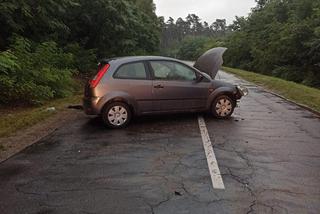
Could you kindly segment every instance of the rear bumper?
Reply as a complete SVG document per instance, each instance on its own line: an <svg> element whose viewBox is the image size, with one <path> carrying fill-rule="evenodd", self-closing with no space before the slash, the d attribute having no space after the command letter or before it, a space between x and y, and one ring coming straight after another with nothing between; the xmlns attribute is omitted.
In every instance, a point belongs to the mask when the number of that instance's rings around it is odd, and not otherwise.
<svg viewBox="0 0 320 214"><path fill-rule="evenodd" d="M83 100L83 106L84 112L88 115L96 115L100 114L100 109L98 107L98 103L100 98L98 97L84 97Z"/></svg>

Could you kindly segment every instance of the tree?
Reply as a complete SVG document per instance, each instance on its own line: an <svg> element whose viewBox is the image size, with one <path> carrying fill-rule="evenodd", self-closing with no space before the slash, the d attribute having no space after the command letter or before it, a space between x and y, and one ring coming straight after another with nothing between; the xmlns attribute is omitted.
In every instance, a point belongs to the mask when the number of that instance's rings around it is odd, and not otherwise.
<svg viewBox="0 0 320 214"><path fill-rule="evenodd" d="M254 71L313 86L320 88L320 1L308 0L256 0L257 4L247 17L235 17L234 22L227 27L225 19L218 19L210 25L206 22L201 22L200 18L194 14L190 14L184 19L178 18L175 24L172 20L164 24L161 38L162 44L167 44L161 48L163 54L168 55L181 57L185 59L194 59L202 52L214 46L225 46L229 49L225 54L225 63L230 66L243 68L249 70Z"/></svg>
<svg viewBox="0 0 320 214"><path fill-rule="evenodd" d="M320 2L309 0L295 0L285 1L268 0L264 1L257 1L257 7L254 8L248 18L237 18L230 27L234 31L226 40L226 44L229 49L226 54L225 61L228 65L235 67L240 67L270 75L277 76L289 80L304 83L313 86L319 87L320 83L319 49L319 34L320 18L319 14L320 8Z"/></svg>
<svg viewBox="0 0 320 214"><path fill-rule="evenodd" d="M72 92L72 75L90 75L92 70L96 68L97 58L130 55L152 54L158 51L160 27L165 25L160 23L155 13L155 6L152 0L48 0L44 1L28 0L3 0L0 5L0 90L1 103L11 103L20 100L27 102L40 101L65 96Z"/></svg>
<svg viewBox="0 0 320 214"><path fill-rule="evenodd" d="M210 27L216 35L221 36L225 35L227 29L226 20L227 19L216 19L216 20Z"/></svg>
<svg viewBox="0 0 320 214"><path fill-rule="evenodd" d="M35 41L41 41L53 39L62 39L70 33L70 29L63 20L63 18L70 8L74 8L78 5L76 0L53 0L43 1L21 0L13 1L15 0L9 0L0 3L0 23L1 27L0 38L0 49L3 50L9 46L9 39L12 35L17 34Z"/></svg>

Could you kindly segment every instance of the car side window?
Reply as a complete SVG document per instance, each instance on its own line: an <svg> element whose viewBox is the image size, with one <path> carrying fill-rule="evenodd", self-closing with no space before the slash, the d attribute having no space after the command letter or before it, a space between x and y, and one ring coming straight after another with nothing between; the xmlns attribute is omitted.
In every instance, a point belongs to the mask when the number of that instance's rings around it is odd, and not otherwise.
<svg viewBox="0 0 320 214"><path fill-rule="evenodd" d="M151 61L150 63L153 70L155 79L160 80L165 80L186 81L192 81L196 79L196 75L194 71L186 66L176 62L166 61Z"/></svg>
<svg viewBox="0 0 320 214"><path fill-rule="evenodd" d="M143 62L138 62L136 63L132 63L123 65L118 69L114 75L114 78L123 79L147 79L147 76L144 64Z"/></svg>

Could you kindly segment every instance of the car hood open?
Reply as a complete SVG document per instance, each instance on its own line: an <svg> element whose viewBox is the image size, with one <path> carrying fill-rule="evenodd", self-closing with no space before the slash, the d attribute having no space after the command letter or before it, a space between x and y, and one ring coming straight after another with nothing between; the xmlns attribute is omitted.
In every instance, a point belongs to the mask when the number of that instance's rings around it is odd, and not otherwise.
<svg viewBox="0 0 320 214"><path fill-rule="evenodd" d="M195 68L203 72L208 74L213 80L217 74L223 63L223 55L227 48L221 47L216 47L218 48L214 48L207 51L201 56L198 58L194 65Z"/></svg>

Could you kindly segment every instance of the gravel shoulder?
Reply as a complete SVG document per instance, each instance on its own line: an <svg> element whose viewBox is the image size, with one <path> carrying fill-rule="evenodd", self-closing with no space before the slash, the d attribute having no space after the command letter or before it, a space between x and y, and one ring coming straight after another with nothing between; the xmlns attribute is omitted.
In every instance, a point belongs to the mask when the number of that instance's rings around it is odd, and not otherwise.
<svg viewBox="0 0 320 214"><path fill-rule="evenodd" d="M67 123L72 121L84 112L77 110L64 108L66 109L58 110L55 114L40 122L30 127L17 132L12 136L0 138L0 143L1 147L0 152L0 163L6 160L39 140L48 135L54 131L58 128Z"/></svg>

